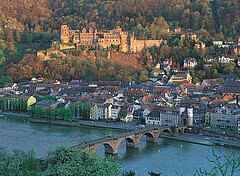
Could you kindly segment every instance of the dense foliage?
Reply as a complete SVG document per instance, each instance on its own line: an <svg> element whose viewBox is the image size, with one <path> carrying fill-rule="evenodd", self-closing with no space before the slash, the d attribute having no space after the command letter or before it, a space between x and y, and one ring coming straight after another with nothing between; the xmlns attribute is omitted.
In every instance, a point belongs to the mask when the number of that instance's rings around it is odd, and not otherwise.
<svg viewBox="0 0 240 176"><path fill-rule="evenodd" d="M28 114L32 116L30 117L37 118L45 118L50 120L51 119L61 119L66 121L74 118L77 119L77 118L82 119L90 119L91 113L91 106L90 102L85 103L80 101L79 103L70 103L68 107L60 107L62 108L57 107L53 108L50 107L44 110L42 106L34 107L28 109Z"/></svg>
<svg viewBox="0 0 240 176"><path fill-rule="evenodd" d="M38 176L36 175L51 176L67 175L72 176L80 175L89 176L96 175L109 176L115 176L119 175L120 168L118 162L111 157L103 157L93 154L86 153L81 149L77 149L66 146L61 146L51 151L50 151L44 161L40 162L36 157L35 151L31 150L27 153L16 151L12 154L2 149L0 152L0 175L5 176Z"/></svg>
<svg viewBox="0 0 240 176"><path fill-rule="evenodd" d="M14 112L27 112L28 107L27 102L27 100L22 98L18 99L14 98L7 99L9 98L0 98L0 110Z"/></svg>

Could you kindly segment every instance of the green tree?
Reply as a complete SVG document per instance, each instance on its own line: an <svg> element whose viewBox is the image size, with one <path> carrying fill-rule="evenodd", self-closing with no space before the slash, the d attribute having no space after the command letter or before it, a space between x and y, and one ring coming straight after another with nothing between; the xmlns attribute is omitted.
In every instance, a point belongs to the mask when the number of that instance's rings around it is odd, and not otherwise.
<svg viewBox="0 0 240 176"><path fill-rule="evenodd" d="M1 76L0 80L0 84L11 83L13 82L11 78L8 76Z"/></svg>
<svg viewBox="0 0 240 176"><path fill-rule="evenodd" d="M15 151L11 154L8 152L2 149L0 151L0 175L5 176L23 175L26 176L35 176L39 175L40 169L40 165L39 161L36 157L35 151L31 150L27 153L22 152L18 151Z"/></svg>
<svg viewBox="0 0 240 176"><path fill-rule="evenodd" d="M47 167L45 171L44 171L42 175L44 176L48 176L71 175L79 175L90 176L94 175L109 176L118 176L120 171L118 162L112 157L111 156L107 157L101 157L97 155L93 154L86 153L80 149L76 149L71 147L65 146L61 146L59 147L58 147L54 150L49 152L46 160L45 163Z"/></svg>
<svg viewBox="0 0 240 176"><path fill-rule="evenodd" d="M87 119L90 119L91 113L91 103L89 102L87 102Z"/></svg>

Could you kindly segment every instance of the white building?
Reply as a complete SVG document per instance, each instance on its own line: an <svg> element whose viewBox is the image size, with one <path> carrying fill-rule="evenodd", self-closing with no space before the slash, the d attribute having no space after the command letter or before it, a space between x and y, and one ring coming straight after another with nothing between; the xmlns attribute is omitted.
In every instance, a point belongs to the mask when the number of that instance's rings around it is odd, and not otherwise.
<svg viewBox="0 0 240 176"><path fill-rule="evenodd" d="M100 119L104 120L108 120L112 119L112 110L111 112L112 104L110 103L106 103L102 105L100 104L95 104L97 103L93 104L92 109L92 115L91 119L94 120L100 120Z"/></svg>

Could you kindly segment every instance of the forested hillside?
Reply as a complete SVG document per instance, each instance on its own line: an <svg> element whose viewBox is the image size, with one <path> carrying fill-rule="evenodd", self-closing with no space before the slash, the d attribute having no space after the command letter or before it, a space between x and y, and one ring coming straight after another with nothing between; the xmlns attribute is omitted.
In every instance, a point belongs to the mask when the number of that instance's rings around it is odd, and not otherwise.
<svg viewBox="0 0 240 176"><path fill-rule="evenodd" d="M170 26L179 26L185 29L189 28L194 30L205 29L209 32L215 33L214 22L212 12L209 0L14 0L1 0L0 5L0 23L2 27L8 27L4 25L11 23L7 19L11 18L15 19L13 27L25 29L27 28L31 29L32 27L37 33L38 31L47 32L48 30L59 29L61 24L67 24L73 29L78 29L84 27L95 27L99 29L110 29L118 25L127 30L135 30L139 36L144 35L151 38L153 33L159 33L162 28ZM230 35L234 38L240 29L240 13L238 0L216 0L214 8L216 8L218 15L221 31L225 35Z"/></svg>
<svg viewBox="0 0 240 176"><path fill-rule="evenodd" d="M222 40L228 42L237 42L240 32L240 13L238 0L215 0L213 3L208 0L0 0L0 76L4 76L8 75L15 81L27 80L35 74L41 74L47 78L70 79L84 79L87 73L91 73L89 80L106 78L111 75L109 79L128 80L137 79L146 80L152 68L151 62L161 62L166 58L173 58L174 67L179 68L183 65L184 58L189 57L195 57L200 63L197 68L197 71L205 69L205 77L217 77L221 73L226 73L233 72L234 68L230 70L218 67L212 69L204 68L204 64L203 60L206 55L214 55L227 54L236 60L238 56L231 51L226 49L218 49L213 47L212 40ZM115 55L111 55L113 60L121 60L131 57L129 67L116 62L112 63L103 59L108 57L104 52L101 53L104 65L102 75L97 65L96 60L91 60L91 55L82 56L81 53L71 52L64 58L57 58L59 68L50 67L52 61L38 61L39 58L35 58L38 50L45 50L51 47L51 41L60 40L57 32L62 24L67 24L72 29L79 29L83 27L94 27L100 29L111 29L117 25L121 27L125 30L134 31L135 35L138 39L163 39L167 41L167 45L162 45L158 48L149 48L138 55L138 59L134 56L123 54L119 55L113 59ZM185 40L181 40L180 36L166 30L168 28L172 29L179 26L184 31L192 31L196 33L198 40L206 42L207 49L202 51L195 48L195 41ZM33 62L24 62L28 59L41 63L36 71ZM83 66L83 70L80 74L75 67L75 62ZM141 65L133 67L136 62ZM239 73L239 69L235 69L235 73ZM66 76L65 73L72 73ZM126 73L126 69L131 70ZM15 73L20 71L20 75ZM79 59L80 58L85 58L85 60Z"/></svg>

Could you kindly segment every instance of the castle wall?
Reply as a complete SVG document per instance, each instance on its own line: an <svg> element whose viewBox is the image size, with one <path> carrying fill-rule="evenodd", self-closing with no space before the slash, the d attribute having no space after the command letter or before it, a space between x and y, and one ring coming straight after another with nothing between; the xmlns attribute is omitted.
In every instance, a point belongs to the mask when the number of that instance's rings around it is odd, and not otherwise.
<svg viewBox="0 0 240 176"><path fill-rule="evenodd" d="M162 42L162 40L132 40L131 42L130 51L133 52L139 52L143 50L143 49L147 47L151 47L155 46L160 47L160 46Z"/></svg>

